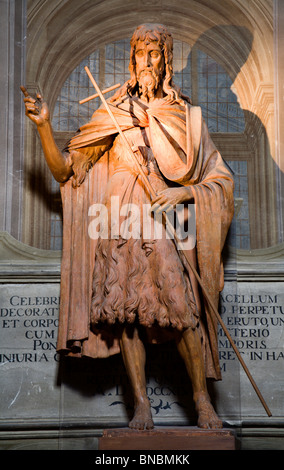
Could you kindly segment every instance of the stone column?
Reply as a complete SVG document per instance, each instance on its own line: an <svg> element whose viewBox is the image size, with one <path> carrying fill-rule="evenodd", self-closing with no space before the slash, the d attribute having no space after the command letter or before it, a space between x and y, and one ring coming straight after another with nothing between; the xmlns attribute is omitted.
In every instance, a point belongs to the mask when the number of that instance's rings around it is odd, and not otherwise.
<svg viewBox="0 0 284 470"><path fill-rule="evenodd" d="M280 242L284 241L283 217L284 183L284 32L283 28L284 20L284 2L281 0L274 0L274 49L275 71L275 105L276 137L276 161L279 168L278 179L278 222L280 237Z"/></svg>
<svg viewBox="0 0 284 470"><path fill-rule="evenodd" d="M1 66L0 83L1 112L0 139L0 197L1 201L0 210L0 231L6 231L19 240L21 235L22 194L23 172L23 146L24 108L22 102L22 94L20 90L20 85L25 83L25 52L26 30L26 0L0 0L0 62Z"/></svg>

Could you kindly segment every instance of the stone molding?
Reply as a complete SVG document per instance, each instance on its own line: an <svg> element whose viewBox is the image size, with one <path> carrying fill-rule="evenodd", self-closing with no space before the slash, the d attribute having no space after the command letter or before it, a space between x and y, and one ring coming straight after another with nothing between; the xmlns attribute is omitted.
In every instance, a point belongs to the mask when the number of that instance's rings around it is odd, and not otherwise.
<svg viewBox="0 0 284 470"><path fill-rule="evenodd" d="M61 251L56 251L40 249L27 245L17 240L7 232L0 232L0 282L23 281L21 282L37 281L41 282L56 281L60 282ZM262 280L266 279L279 281L284 279L284 243L267 248L252 250L234 250L229 247L226 252L224 265L225 271L225 280L234 280L239 282L249 280Z"/></svg>
<svg viewBox="0 0 284 470"><path fill-rule="evenodd" d="M45 250L32 247L17 240L7 232L0 232L0 282L16 282L23 281L27 282L31 281L33 282L56 281L60 281L61 252L57 251Z"/></svg>

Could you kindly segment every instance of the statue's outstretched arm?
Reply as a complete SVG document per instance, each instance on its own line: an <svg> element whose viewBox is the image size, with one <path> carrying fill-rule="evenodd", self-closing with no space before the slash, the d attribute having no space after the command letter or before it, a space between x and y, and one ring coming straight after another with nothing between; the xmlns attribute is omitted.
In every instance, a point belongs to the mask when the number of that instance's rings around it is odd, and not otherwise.
<svg viewBox="0 0 284 470"><path fill-rule="evenodd" d="M26 114L36 125L41 140L42 146L47 163L55 179L61 183L66 181L73 175L73 171L69 163L59 149L54 139L52 128L50 121L50 115L47 103L43 99L41 95L37 94L37 98L32 98L24 87L20 87L25 96L24 101L25 102Z"/></svg>

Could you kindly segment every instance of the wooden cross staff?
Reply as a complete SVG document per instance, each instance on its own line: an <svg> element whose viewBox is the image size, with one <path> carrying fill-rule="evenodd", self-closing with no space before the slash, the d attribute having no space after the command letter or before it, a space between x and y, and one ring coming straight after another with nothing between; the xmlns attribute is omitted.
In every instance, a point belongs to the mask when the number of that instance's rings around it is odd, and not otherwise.
<svg viewBox="0 0 284 470"><path fill-rule="evenodd" d="M100 95L97 93L95 94L90 96L80 101L79 100L79 104L83 104L98 97ZM116 84L102 91L103 94L107 93L114 90L115 89L121 86L119 85L121 84Z"/></svg>
<svg viewBox="0 0 284 470"><path fill-rule="evenodd" d="M186 252L187 251L182 250L182 246L175 232L175 230L167 218L165 213L162 214L166 217L167 225L167 229L174 238L176 243L183 253L201 288L210 308L210 313L216 317L224 331L233 349L253 387L265 410L268 416L273 416L267 405L247 367L241 355L235 345L231 336L208 293L198 273ZM136 168L152 198L157 196L141 167L129 143L121 129L117 121L89 69L85 67L86 72L102 101L110 117L123 140Z"/></svg>

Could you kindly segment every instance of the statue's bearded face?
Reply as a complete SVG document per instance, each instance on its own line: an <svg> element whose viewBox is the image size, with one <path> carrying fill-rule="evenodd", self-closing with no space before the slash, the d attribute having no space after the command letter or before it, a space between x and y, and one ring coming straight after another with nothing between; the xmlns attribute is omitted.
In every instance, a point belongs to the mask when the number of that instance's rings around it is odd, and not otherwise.
<svg viewBox="0 0 284 470"><path fill-rule="evenodd" d="M160 45L156 42L144 41L138 41L136 45L135 55L136 69L136 75L139 85L139 90L142 96L148 100L154 97L161 83L162 78L164 74L165 65L164 60L164 55Z"/></svg>

